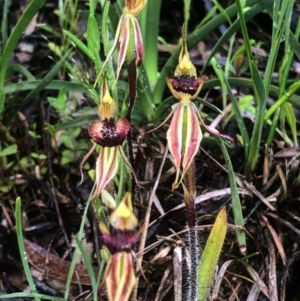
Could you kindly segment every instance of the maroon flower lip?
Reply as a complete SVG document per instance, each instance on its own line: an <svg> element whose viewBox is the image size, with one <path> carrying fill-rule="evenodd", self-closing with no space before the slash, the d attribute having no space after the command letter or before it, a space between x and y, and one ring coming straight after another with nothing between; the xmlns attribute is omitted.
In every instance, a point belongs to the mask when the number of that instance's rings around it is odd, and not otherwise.
<svg viewBox="0 0 300 301"><path fill-rule="evenodd" d="M106 246L109 250L111 254L114 254L118 252L124 252L131 253L132 249L136 242L139 234L132 234L132 231L122 231L117 229L113 229L110 234L103 234L103 238Z"/></svg>
<svg viewBox="0 0 300 301"><path fill-rule="evenodd" d="M175 91L185 93L192 95L194 95L197 91L201 83L202 82L200 78L195 78L195 76L184 75L182 76L177 76L170 78L168 78L169 81Z"/></svg>
<svg viewBox="0 0 300 301"><path fill-rule="evenodd" d="M130 129L130 125L129 121L125 118L121 117L117 122L117 124L112 116L111 118L106 118L101 121L96 121L92 122L88 129L90 137L98 144L104 147L113 147L121 145L124 141Z"/></svg>

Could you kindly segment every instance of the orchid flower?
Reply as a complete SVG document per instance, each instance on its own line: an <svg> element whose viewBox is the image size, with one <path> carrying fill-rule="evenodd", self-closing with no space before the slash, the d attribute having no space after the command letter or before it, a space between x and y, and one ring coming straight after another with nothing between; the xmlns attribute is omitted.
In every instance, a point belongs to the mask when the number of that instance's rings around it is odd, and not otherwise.
<svg viewBox="0 0 300 301"><path fill-rule="evenodd" d="M103 236L105 246L107 247L111 254L110 258L107 265L104 277L106 284L108 295L110 301L128 301L136 281L132 253L132 249L138 238L139 234L133 232L138 223L137 219L134 214L132 206L131 193L127 192L124 196L118 207L113 211L109 218L109 221L112 227L112 231L109 231L104 223L100 222L99 226Z"/></svg>
<svg viewBox="0 0 300 301"><path fill-rule="evenodd" d="M101 100L98 106L98 113L100 120L91 123L88 130L90 136L95 143L94 145L87 155L82 160L80 167L82 179L83 179L82 168L83 165L95 149L97 145L101 146L100 152L96 163L96 167L95 171L96 175L96 188L92 197L93 199L99 197L108 183L113 179L117 172L119 163L119 159L120 155L122 158L129 167L135 177L135 174L123 151L122 144L126 138L131 127L130 123L126 118L121 117L115 122L115 116L117 113L117 108L116 101L111 96L107 84L107 80L104 78L101 88Z"/></svg>
<svg viewBox="0 0 300 301"><path fill-rule="evenodd" d="M165 123L172 117L171 123L167 132L167 140L170 151L173 157L176 170L176 177L174 182L172 185L172 189L178 188L199 149L199 147L203 137L201 126L202 126L209 132L214 135L225 138L233 142L233 138L221 134L220 132L204 123L193 100L195 100L199 94L207 76L197 77L196 68L192 63L189 56L185 39L183 37L182 44L182 48L179 57L179 62L175 70L174 77L170 77L166 78L166 82L172 94L180 102L173 106L172 110L168 117L157 127L149 132L151 132L155 130ZM180 170L182 172L180 178Z"/></svg>
<svg viewBox="0 0 300 301"><path fill-rule="evenodd" d="M138 21L135 17L139 14L146 4L146 0L125 0L125 5L123 9L123 13L119 21L114 42L113 46L109 52L101 70L96 81L96 84L99 78L102 73L104 68L107 63L111 58L114 52L119 44L119 53L117 67L117 74L115 84L118 80L121 69L124 63L125 59L130 63L134 58L138 67L141 63L144 55L143 43L140 29Z"/></svg>

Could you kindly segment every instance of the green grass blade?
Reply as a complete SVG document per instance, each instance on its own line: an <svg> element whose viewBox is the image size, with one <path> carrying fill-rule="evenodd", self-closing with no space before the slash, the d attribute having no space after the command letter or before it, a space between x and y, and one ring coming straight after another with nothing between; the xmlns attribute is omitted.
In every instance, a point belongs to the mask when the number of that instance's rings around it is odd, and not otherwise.
<svg viewBox="0 0 300 301"><path fill-rule="evenodd" d="M56 131L61 130L66 130L70 128L79 127L90 124L91 122L96 120L99 118L97 114L90 116L85 116L81 118L77 118L73 120L67 121L60 124L54 126L54 128Z"/></svg>
<svg viewBox="0 0 300 301"><path fill-rule="evenodd" d="M19 250L22 263L28 284L30 288L31 292L35 292L36 288L32 277L27 258L26 251L24 243L24 239L22 229L22 219L21 204L21 200L19 196L16 200L15 216L17 237ZM35 301L39 301L41 300L39 297L35 297Z"/></svg>
<svg viewBox="0 0 300 301"><path fill-rule="evenodd" d="M278 121L280 115L281 124L281 128L285 134L284 125L285 127L284 117L288 117L286 119L291 129L294 142L294 145L297 146L298 145L296 129L296 119L293 112L290 104L283 102L282 106L278 107L275 113L272 118L272 122L270 132L269 130L267 141L267 145L271 144L273 140ZM284 56L280 64L279 69L279 99L284 95L286 90L287 82L291 68L294 56L294 53L291 46L290 39L291 32L289 28L290 27L286 27L286 32ZM299 39L300 31L300 19L298 22L295 32L294 38ZM289 142L286 140L287 144Z"/></svg>
<svg viewBox="0 0 300 301"><path fill-rule="evenodd" d="M114 43L111 43L109 39L110 33L109 28L110 30L109 24L110 26L109 18L110 20L118 18L118 22L119 21L118 14L118 12L112 13L113 10L118 8L119 4L118 2L114 5L110 5L110 1L106 1L104 5L102 16L101 30L102 38L104 53L106 57L109 53L113 44ZM115 73L113 65L113 60L109 60L106 65L104 71L109 85L115 82ZM112 96L117 102L118 100L118 96L117 85L115 85L115 86L112 90ZM116 34L118 25L114 28L114 34ZM100 71L97 76L98 82L99 85L99 79ZM117 38L119 37L115 37L115 39Z"/></svg>
<svg viewBox="0 0 300 301"><path fill-rule="evenodd" d="M94 55L90 49L75 35L69 31L67 30L63 30L63 31L66 35L74 44L78 49L84 53L87 57L93 61L95 60Z"/></svg>
<svg viewBox="0 0 300 301"><path fill-rule="evenodd" d="M292 32L290 32L289 37L289 42L292 49L296 56L297 56L298 60L300 60L300 44L297 40Z"/></svg>
<svg viewBox="0 0 300 301"><path fill-rule="evenodd" d="M73 254L73 257L68 274L65 291L64 298L66 300L68 300L69 293L73 275L75 270L77 259L80 253L80 250L78 244L77 245ZM82 221L80 227L77 237L77 238L80 242L83 236L84 227L86 222L87 214L89 208L90 202L90 197L85 206L85 209L82 217ZM90 193L93 193L93 189L92 192Z"/></svg>
<svg viewBox="0 0 300 301"><path fill-rule="evenodd" d="M95 297L95 293L97 295L96 279L94 269L93 269L91 261L88 254L86 250L82 244L81 241L80 242L76 236L75 240L78 246L83 258L85 265L91 281L92 289Z"/></svg>
<svg viewBox="0 0 300 301"><path fill-rule="evenodd" d="M256 100L257 105L254 125L250 143L249 155L246 159L246 171L253 171L257 163L259 153L259 149L261 141L262 130L263 128L265 111L267 99L266 98L267 96L264 84L261 78L258 70L254 62L250 60L250 64L252 72L252 77L254 85L254 89Z"/></svg>
<svg viewBox="0 0 300 301"><path fill-rule="evenodd" d="M21 65L17 64L13 64L8 67L6 75L8 78L10 77L15 73L19 73L23 75L27 78L28 81L34 81L36 80L34 76L29 72L27 68L26 68Z"/></svg>
<svg viewBox="0 0 300 301"><path fill-rule="evenodd" d="M4 109L4 105L5 95L3 92L3 88L5 80L6 73L9 63L12 54L16 47L18 42L22 36L24 31L35 15L44 4L48 0L32 0L28 6L22 14L19 20L8 39L2 54L0 61L0 67L1 65L0 72L0 114L2 114Z"/></svg>
<svg viewBox="0 0 300 301"><path fill-rule="evenodd" d="M222 76L225 83L226 84L228 93L232 104L236 119L241 135L243 139L244 147L245 158L248 158L248 156L250 145L250 140L244 120L240 112L239 106L235 97L232 92L231 86L230 85L223 71L222 72Z"/></svg>
<svg viewBox="0 0 300 301"><path fill-rule="evenodd" d="M293 139L294 146L297 147L298 147L297 135L297 122L296 117L293 111L293 109L290 103L283 103L285 104L281 107L280 114L281 128L284 133L286 133L285 126L286 122L289 125Z"/></svg>
<svg viewBox="0 0 300 301"><path fill-rule="evenodd" d="M43 89L50 90L60 90L64 88L68 91L86 93L90 92L81 84L68 82L69 81L53 80ZM12 84L5 86L3 90L4 94L13 93L30 90L34 89L41 84L42 80L37 80L33 81L29 81L13 84Z"/></svg>
<svg viewBox="0 0 300 301"><path fill-rule="evenodd" d="M276 110L283 105L286 101L290 100L291 96L297 92L300 88L300 81L297 81L288 88L287 90L278 101L275 102L266 113L264 117L264 119L265 121L269 119Z"/></svg>
<svg viewBox="0 0 300 301"><path fill-rule="evenodd" d="M248 58L251 75L254 83L254 94L257 107L256 109L255 120L253 131L251 137L251 141L248 155L246 158L246 173L253 171L256 166L258 158L259 150L261 139L262 130L264 122L263 117L266 105L267 96L264 84L261 78L253 59L251 47L245 20L244 15L244 8L245 8L242 4L242 0L236 0L237 7L238 11L238 16L240 21L246 53Z"/></svg>
<svg viewBox="0 0 300 301"><path fill-rule="evenodd" d="M145 59L143 60L143 64L152 90L155 83L156 83L158 74L158 48L157 50L159 24L160 12L161 4L162 0L156 0L154 1L148 1L147 4L140 14L139 16L141 33L143 38L144 54Z"/></svg>
<svg viewBox="0 0 300 301"><path fill-rule="evenodd" d="M242 0L236 0L238 15L239 21L240 19L240 24L242 31L243 36L243 40L245 47L247 55L249 61L252 61L253 59L252 52L250 44L250 40L248 34L247 28L246 25L246 21L245 21L243 8L245 8L245 6L242 6ZM251 70L251 67L250 68Z"/></svg>
<svg viewBox="0 0 300 301"><path fill-rule="evenodd" d="M133 111L132 118L137 121L138 124L142 124L146 121L144 120L152 121L154 118L154 109L155 107L153 99L153 95L151 91L150 83L148 79L146 71L143 64L139 67L138 73L137 84L137 101Z"/></svg>
<svg viewBox="0 0 300 301"><path fill-rule="evenodd" d="M25 97L22 102L16 109L10 118L10 122L13 120L15 115L25 106L39 93L50 83L60 70L63 65L65 61L69 56L72 50L71 48L70 50L66 52L62 58L58 61L49 73L45 76L43 80L41 80L39 84Z"/></svg>
<svg viewBox="0 0 300 301"><path fill-rule="evenodd" d="M228 174L229 178L232 199L231 200L232 204L232 208L235 226L236 226L236 233L237 239L241 253L245 253L246 251L246 238L244 228L244 221L243 216L240 199L238 192L235 176L232 164L226 147L224 143L221 139L219 139L220 145L227 167Z"/></svg>
<svg viewBox="0 0 300 301"><path fill-rule="evenodd" d="M271 46L269 54L269 57L265 71L264 80L264 84L267 93L269 91L269 87L271 83L272 76L277 58L279 47L282 41L283 37L285 38L285 34L286 28L290 26L290 16L292 9L294 1L288 0L275 0L273 6L273 12L272 17L273 21L272 34Z"/></svg>
<svg viewBox="0 0 300 301"><path fill-rule="evenodd" d="M104 255L108 253L103 249L100 250L100 255L101 261L98 274L97 277L96 287L98 288L99 286L99 284L104 274L105 269L107 261L107 256ZM97 295L95 299L94 297L94 301L98 301Z"/></svg>
<svg viewBox="0 0 300 301"><path fill-rule="evenodd" d="M95 18L92 14L90 14L88 19L87 38L89 51L93 54L94 58L95 68L97 74L99 73L102 67L102 63L99 56L100 52L100 35L99 31L98 24Z"/></svg>
<svg viewBox="0 0 300 301"><path fill-rule="evenodd" d="M208 295L211 282L213 278L214 274L223 245L227 229L226 207L224 207L219 213L217 217L213 227L207 241L198 266L198 296L197 301L206 301Z"/></svg>
<svg viewBox="0 0 300 301"><path fill-rule="evenodd" d="M254 90L254 84L252 79L246 78L241 78L229 77L227 80L229 84L231 87L235 87L248 88ZM205 82L202 89L203 90L211 89L216 86L220 86L220 82L219 79L210 79L206 81ZM300 96L293 93L289 95L289 102L298 108L300 108ZM269 91L269 95L276 97L279 97L279 89L276 85L271 85Z"/></svg>
<svg viewBox="0 0 300 301"><path fill-rule="evenodd" d="M12 301L15 297L17 301L18 300L20 300L17 298L39 298L45 300L62 301L66 301L65 299L58 297L57 297L35 293L22 292L18 293L14 293L2 295L0 295L0 301L1 299L6 300L11 299Z"/></svg>
<svg viewBox="0 0 300 301"><path fill-rule="evenodd" d="M209 64L211 59L230 38L232 36L240 29L241 25L241 24L239 19L234 22L231 25L226 31L220 38L217 42L213 48L204 65L202 69L201 74L203 74ZM266 1L267 2L262 2L254 5L248 10L244 13L244 17L245 21L249 21L250 20L256 15L262 11L262 10L270 5L270 3Z"/></svg>
<svg viewBox="0 0 300 301"><path fill-rule="evenodd" d="M228 23L231 25L232 23L231 19L229 17L226 12L223 8L221 4L216 0L212 0L212 1L214 4L218 9L221 13L222 14L224 15Z"/></svg>
<svg viewBox="0 0 300 301"><path fill-rule="evenodd" d="M9 9L11 4L11 0L4 0L4 2L2 14L1 31L1 37L0 50L0 55L2 52L3 47L5 47L7 41L8 29L8 19Z"/></svg>
<svg viewBox="0 0 300 301"><path fill-rule="evenodd" d="M220 81L221 85L222 95L222 99L223 109L225 109L226 105L227 91L227 87L224 81L224 79L227 75L226 74L226 65L225 68L225 75L224 73L221 69L221 66L215 57L214 56L211 60L211 63L215 73ZM228 61L228 56L227 59L226 61Z"/></svg>

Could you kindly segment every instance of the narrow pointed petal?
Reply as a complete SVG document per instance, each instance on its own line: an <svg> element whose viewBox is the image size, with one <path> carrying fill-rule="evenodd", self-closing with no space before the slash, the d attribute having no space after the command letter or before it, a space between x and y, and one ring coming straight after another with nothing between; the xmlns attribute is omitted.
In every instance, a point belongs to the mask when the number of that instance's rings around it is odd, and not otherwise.
<svg viewBox="0 0 300 301"><path fill-rule="evenodd" d="M182 169L183 167L182 178L183 178L186 172L190 166L193 160L199 149L201 141L203 137L198 118L197 109L193 102L189 104L189 105L185 107L184 121L186 127L185 132L183 144L183 152Z"/></svg>
<svg viewBox="0 0 300 301"><path fill-rule="evenodd" d="M90 150L84 157L81 162L79 167L81 175L81 180L77 186L77 187L81 185L84 179L83 171L82 170L83 166L86 161L90 156L95 149L97 145L95 144Z"/></svg>
<svg viewBox="0 0 300 301"><path fill-rule="evenodd" d="M102 147L99 154L96 164L96 189L94 193L92 198L95 198L99 196L102 192L102 191L105 187L113 178L116 175L118 167L118 148L116 147Z"/></svg>
<svg viewBox="0 0 300 301"><path fill-rule="evenodd" d="M120 47L119 52L117 68L117 74L115 84L119 77L120 72L125 60L130 37L130 17L123 15L120 20L121 24L121 30L119 38Z"/></svg>
<svg viewBox="0 0 300 301"><path fill-rule="evenodd" d="M197 112L200 123L209 133L221 138L222 140L223 138L224 143L230 147L234 147L235 143L235 139L230 136L222 134L219 131L212 127L205 124L199 112Z"/></svg>
<svg viewBox="0 0 300 301"><path fill-rule="evenodd" d="M183 35L182 40L182 46L181 51L179 57L179 63L176 68L175 71L174 75L177 76L183 76L187 75L188 76L192 76L196 77L197 75L196 69L190 59L189 54L187 47L186 40L184 32L185 30L183 25L182 32Z"/></svg>
<svg viewBox="0 0 300 301"><path fill-rule="evenodd" d="M106 279L106 283L109 299L111 301L128 301L132 292L132 290L135 284L136 278L135 278L133 261L131 253L125 252L118 252L113 255L108 265L109 269Z"/></svg>
<svg viewBox="0 0 300 301"><path fill-rule="evenodd" d="M176 170L176 178L174 184L178 182L182 157L182 136L183 114L183 108L185 107L180 104L178 104L174 111L174 114L169 128L167 132L167 138L169 149L173 157ZM176 185L173 187L176 188ZM179 183L177 186L178 187Z"/></svg>
<svg viewBox="0 0 300 301"><path fill-rule="evenodd" d="M94 86L95 88L103 72L106 65L111 58L118 45L119 41L120 34L121 30L122 22L122 16L120 20L121 21L119 21L115 37L114 42L114 43L106 58L98 75L94 84Z"/></svg>
<svg viewBox="0 0 300 301"><path fill-rule="evenodd" d="M115 100L111 97L108 86L106 77L104 77L102 82L101 89L101 100L98 106L98 115L100 119L100 120L104 120L106 118L111 118L116 116L117 112L117 104Z"/></svg>
<svg viewBox="0 0 300 301"><path fill-rule="evenodd" d="M132 18L132 23L134 31L134 36L136 55L136 65L139 66L142 62L144 55L143 41L140 29L139 24L136 18Z"/></svg>

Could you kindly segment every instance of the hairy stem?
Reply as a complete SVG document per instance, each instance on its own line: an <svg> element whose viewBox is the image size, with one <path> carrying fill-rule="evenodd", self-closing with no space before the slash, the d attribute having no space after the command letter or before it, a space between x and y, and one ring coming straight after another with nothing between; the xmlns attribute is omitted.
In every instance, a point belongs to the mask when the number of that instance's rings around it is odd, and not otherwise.
<svg viewBox="0 0 300 301"><path fill-rule="evenodd" d="M187 224L189 229L188 233L190 258L191 259L189 276L188 291L188 296L189 296L188 300L192 300L192 301L196 300L197 296L197 288L198 284L197 277L198 253L198 247L197 230L196 226L197 224L197 220L196 209L194 199L195 201L195 165L194 160L193 162L187 171L184 180L184 198L186 209Z"/></svg>
<svg viewBox="0 0 300 301"><path fill-rule="evenodd" d="M131 125L132 118L131 118L134 105L136 100L137 92L137 68L135 59L133 59L130 63L128 67L128 71L129 91L129 101L126 116L127 119L130 123ZM128 148L129 156L130 163L135 173L137 173L139 162L137 163L135 160L133 150L133 137L132 128L131 128L127 135ZM134 200L135 193L137 185L136 181L134 176L132 176L131 190L132 194L132 199ZM142 157L140 155L136 157L138 158Z"/></svg>

